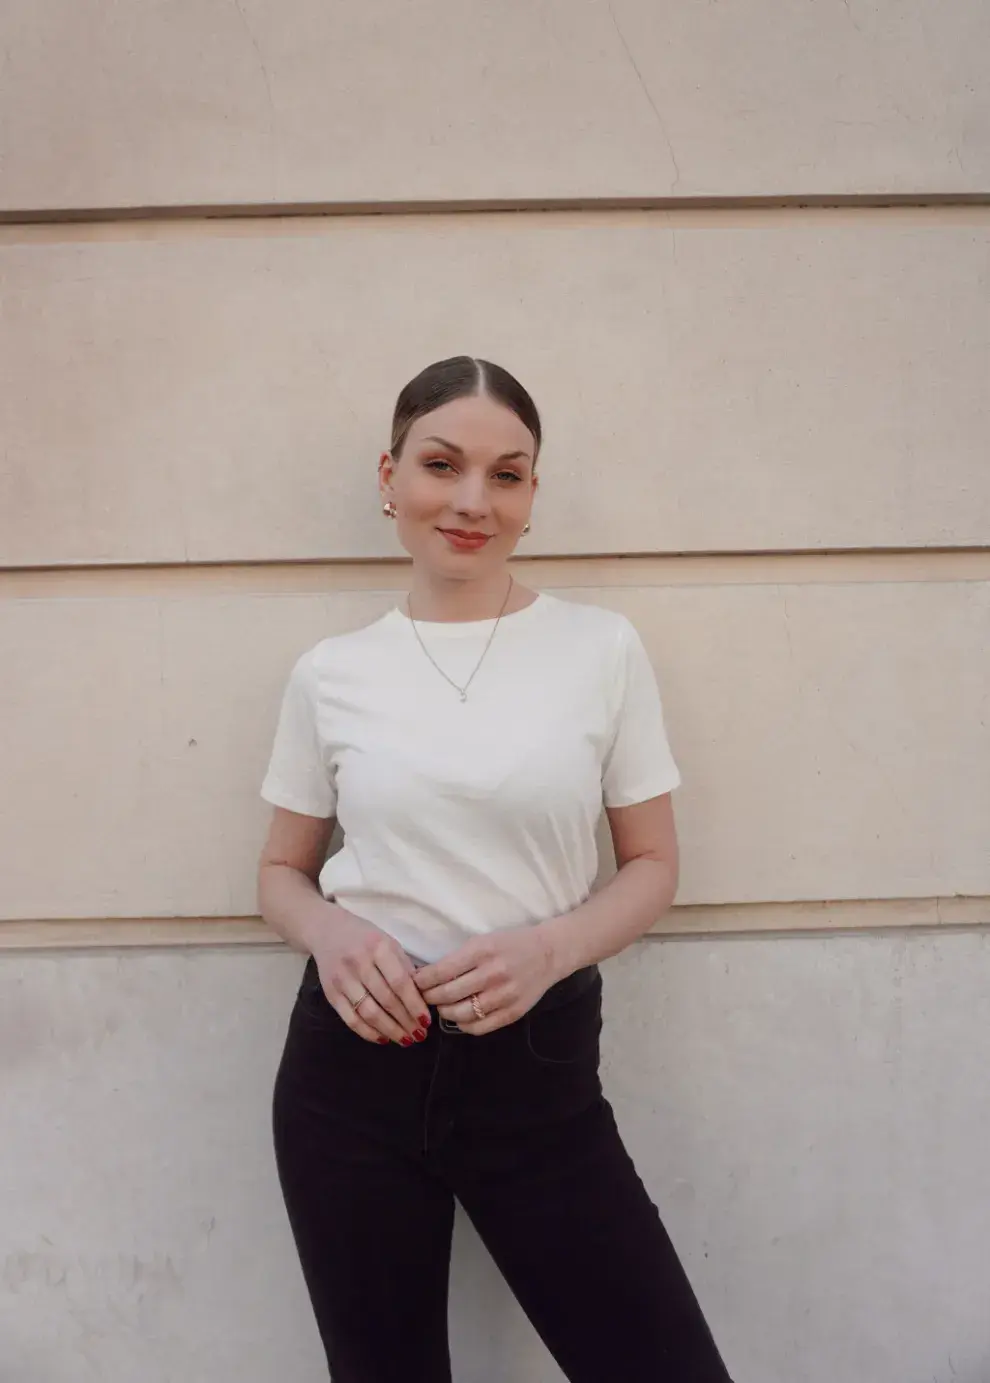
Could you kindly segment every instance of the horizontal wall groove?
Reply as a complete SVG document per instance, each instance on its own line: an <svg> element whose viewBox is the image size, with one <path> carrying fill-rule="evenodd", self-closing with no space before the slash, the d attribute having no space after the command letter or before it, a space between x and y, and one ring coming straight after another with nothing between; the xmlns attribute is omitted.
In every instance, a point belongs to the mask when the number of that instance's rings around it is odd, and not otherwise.
<svg viewBox="0 0 990 1383"><path fill-rule="evenodd" d="M306 216L334 217L427 215L466 212L475 213L632 210L893 208L904 207L932 208L990 206L990 192L926 192L921 190L907 193L813 194L672 197L666 196L506 198L234 203L88 207L8 208L0 210L0 224L13 225L47 224L80 224L99 221L221 219L265 219Z"/></svg>
<svg viewBox="0 0 990 1383"><path fill-rule="evenodd" d="M990 547L832 550L828 551L542 556L515 559L514 569L519 579L547 588L719 584L874 584L951 581L990 581ZM350 560L311 560L211 563L114 564L0 568L0 599L37 599L217 595L232 593L278 594L392 590L405 586L410 563L398 558Z"/></svg>
<svg viewBox="0 0 990 1383"><path fill-rule="evenodd" d="M963 225L985 226L990 218L990 196L920 200L830 199L704 199L678 201L622 199L520 203L453 203L333 206L312 205L228 208L108 208L76 213L0 211L0 245L225 237L262 237L268 239L308 235L346 220L424 220L440 217L474 220L502 218L507 225L524 220L550 227L561 224L635 223L644 217L665 219L672 229L702 229L708 227L790 228L798 220L824 226L847 224L904 224L945 227Z"/></svg>
<svg viewBox="0 0 990 1383"><path fill-rule="evenodd" d="M937 933L990 929L990 896L950 897L698 905L677 906L648 934L652 938L682 938L712 936L780 936L886 932ZM0 920L0 951L37 951L224 946L281 946L285 944L259 917L202 917L150 918L20 919Z"/></svg>

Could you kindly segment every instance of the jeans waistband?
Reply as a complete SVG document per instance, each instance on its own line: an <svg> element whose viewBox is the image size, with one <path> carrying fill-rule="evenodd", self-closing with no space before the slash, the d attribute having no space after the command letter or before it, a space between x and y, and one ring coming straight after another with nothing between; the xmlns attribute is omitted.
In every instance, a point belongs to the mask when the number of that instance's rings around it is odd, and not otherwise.
<svg viewBox="0 0 990 1383"><path fill-rule="evenodd" d="M578 997L592 987L600 977L600 971L597 963L579 969L550 987L530 1011L534 1013L553 1009Z"/></svg>
<svg viewBox="0 0 990 1383"><path fill-rule="evenodd" d="M580 969L550 987L528 1012L527 1016L548 1012L576 999L593 987L600 977L599 967L595 964ZM441 1031L447 1034L463 1034L457 1023L451 1023L441 1017L439 1023Z"/></svg>

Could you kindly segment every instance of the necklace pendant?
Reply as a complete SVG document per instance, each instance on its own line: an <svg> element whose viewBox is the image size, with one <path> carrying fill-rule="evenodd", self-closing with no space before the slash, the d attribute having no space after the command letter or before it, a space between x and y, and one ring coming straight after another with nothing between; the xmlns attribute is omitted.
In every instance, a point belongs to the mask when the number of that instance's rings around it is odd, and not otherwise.
<svg viewBox="0 0 990 1383"><path fill-rule="evenodd" d="M464 704L468 698L468 690L486 657L508 604L514 585L514 578L510 575L508 587L501 608L479 658L464 688L458 685L435 660L423 640L412 614L411 603L411 596L407 596L406 607L409 620L416 640L425 656L439 674L452 688L458 692L460 703Z"/></svg>

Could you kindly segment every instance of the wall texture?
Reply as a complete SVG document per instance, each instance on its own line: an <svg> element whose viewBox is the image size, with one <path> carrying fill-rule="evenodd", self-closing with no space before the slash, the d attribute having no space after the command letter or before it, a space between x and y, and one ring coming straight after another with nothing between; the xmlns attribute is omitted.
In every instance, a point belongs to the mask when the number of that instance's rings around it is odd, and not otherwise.
<svg viewBox="0 0 990 1383"><path fill-rule="evenodd" d="M265 820L257 795L282 682L296 654L327 633L363 624L396 600L406 573L376 502L374 467L396 388L428 359L463 350L502 360L532 387L548 425L543 487L519 574L536 585L624 610L640 627L658 667L685 786L677 800L686 863L680 905L650 938L608 967L608 1084L630 1142L708 1309L738 1383L986 1383L990 1370L986 1082L990 1037L990 131L990 10L976 0L651 5L644 0L395 1L239 0L213 5L10 0L0 15L0 973L0 1380L5 1383L317 1382L322 1367L274 1182L266 1103L298 962L253 919L253 867ZM560 1377L462 1225L452 1327L459 1381L549 1383Z"/></svg>

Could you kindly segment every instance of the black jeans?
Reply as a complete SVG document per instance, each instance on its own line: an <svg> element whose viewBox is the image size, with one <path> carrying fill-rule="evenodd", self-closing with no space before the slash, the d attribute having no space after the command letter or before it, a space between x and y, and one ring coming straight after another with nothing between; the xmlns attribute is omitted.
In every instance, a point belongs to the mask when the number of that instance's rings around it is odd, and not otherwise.
<svg viewBox="0 0 990 1383"><path fill-rule="evenodd" d="M444 1030L435 1016L426 1041L410 1048L369 1044L353 1035L324 998L313 961L309 961L292 1015L274 1095L275 1148L283 1194L334 1383L450 1383L447 1296L454 1200L459 1200L521 1305L570 1383L730 1383L728 1375L673 1247L621 1141L597 1075L602 979L594 966L553 987L524 1019L482 1038Z"/></svg>

